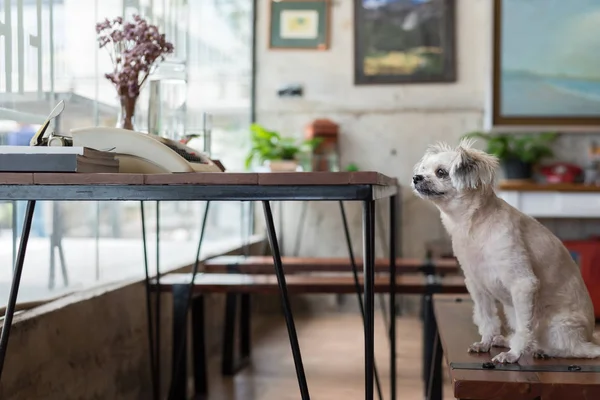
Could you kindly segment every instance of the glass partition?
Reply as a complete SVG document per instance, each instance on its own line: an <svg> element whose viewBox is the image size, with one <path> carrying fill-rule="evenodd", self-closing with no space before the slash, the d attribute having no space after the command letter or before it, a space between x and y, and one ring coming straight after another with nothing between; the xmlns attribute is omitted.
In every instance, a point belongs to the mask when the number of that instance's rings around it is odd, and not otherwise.
<svg viewBox="0 0 600 400"><path fill-rule="evenodd" d="M247 130L251 117L253 1L243 0L0 0L0 145L23 145L59 100L64 100L67 105L55 129L60 133L68 133L71 128L90 126L116 126L119 106L115 88L104 76L112 67L109 55L97 45L95 24L107 18L122 16L126 19L138 13L156 25L176 47L163 69L176 64L183 67L183 85L165 85L164 98L173 112L170 121L173 132L202 133L205 112L212 116L211 157L221 161L229 171L242 170L247 144ZM36 207L31 239L26 259L19 302L45 298L103 283L142 277L144 273L140 202L39 202ZM193 263L205 202L160 202L160 262L162 270ZM210 208L203 254L218 252L242 242L250 214L240 203L213 203ZM25 202L1 202L0 211L0 306L6 301L12 275L14 240L19 238ZM145 202L145 214L150 266L155 268L157 202ZM145 132L148 128L149 85L140 94L136 111L136 129ZM191 141L190 146L203 150L204 139L200 137Z"/></svg>

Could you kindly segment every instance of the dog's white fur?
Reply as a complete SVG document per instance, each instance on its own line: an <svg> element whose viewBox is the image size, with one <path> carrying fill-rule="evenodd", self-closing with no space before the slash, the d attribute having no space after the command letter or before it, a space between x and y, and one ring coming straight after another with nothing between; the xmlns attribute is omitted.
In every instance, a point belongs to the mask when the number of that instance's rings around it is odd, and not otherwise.
<svg viewBox="0 0 600 400"><path fill-rule="evenodd" d="M594 358L600 356L600 342L593 335L595 319L592 303L578 267L561 241L535 219L525 215L495 195L494 188L495 176L498 160L493 156L471 147L471 142L463 141L455 149L442 142L430 147L415 168L412 185L416 194L433 202L441 212L442 222L451 236L454 252L464 272L466 285L474 303L474 322L478 326L482 341L470 345L469 352L488 352L492 346L511 348L493 358L494 362L515 363L524 354L530 352L537 357ZM501 321L498 315L497 302L501 303L511 332L505 339L501 332Z"/></svg>

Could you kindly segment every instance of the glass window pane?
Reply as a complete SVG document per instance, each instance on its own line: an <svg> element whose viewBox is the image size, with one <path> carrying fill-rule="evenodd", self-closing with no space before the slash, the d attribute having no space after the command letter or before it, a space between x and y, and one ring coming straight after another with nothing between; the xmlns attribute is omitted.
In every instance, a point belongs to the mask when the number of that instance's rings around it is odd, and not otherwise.
<svg viewBox="0 0 600 400"><path fill-rule="evenodd" d="M66 107L56 128L59 133L68 134L69 129L88 126L116 126L119 104L115 88L103 75L113 69L109 54L97 46L95 27L96 22L121 16L128 18L137 13L158 25L176 48L170 60L185 67L186 80L183 92L174 90L175 101L185 105L185 133L202 133L203 113L212 115L212 158L220 159L229 171L242 170L247 146L247 128L250 122L252 65L252 2L245 0L216 0L198 1L174 0L41 0L41 9L36 0L0 0L0 75L0 145L26 145L32 134L59 100L65 100ZM140 202L59 202L45 201L37 203L25 265L19 301L41 299L107 282L144 277L144 265ZM195 255L203 212L206 206L205 202L160 202L160 261L162 271L191 263ZM239 203L212 203L210 209L203 253L222 250L240 242L249 222L250 212ZM19 237L26 203L5 201L0 203L0 303L5 305L12 276L13 244ZM151 271L156 271L156 202L145 202L145 212L148 253ZM147 130L148 104L148 85L143 88L136 110L136 128L141 131ZM191 146L203 150L203 138L190 141Z"/></svg>

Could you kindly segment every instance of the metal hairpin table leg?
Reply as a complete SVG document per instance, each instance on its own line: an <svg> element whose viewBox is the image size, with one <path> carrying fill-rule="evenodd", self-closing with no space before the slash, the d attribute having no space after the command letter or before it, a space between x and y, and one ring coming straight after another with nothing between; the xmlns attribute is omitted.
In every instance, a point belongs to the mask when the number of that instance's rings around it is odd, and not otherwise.
<svg viewBox="0 0 600 400"><path fill-rule="evenodd" d="M296 372L302 400L309 400L310 398L300 350L294 322L288 295L286 282L276 233L271 208L268 201L263 201L263 205L268 238L272 251L277 279L281 296L283 309L290 341Z"/></svg>
<svg viewBox="0 0 600 400"><path fill-rule="evenodd" d="M150 359L151 375L153 391L153 399L158 400L159 396L157 384L156 368L155 363L155 357L154 330L153 332L154 326L152 317L151 302L150 275L149 271L148 258L146 232L144 202L140 200L140 206L142 225L142 237L144 257L145 278L146 305L148 329L148 335L150 354Z"/></svg>
<svg viewBox="0 0 600 400"><path fill-rule="evenodd" d="M365 344L365 400L373 400L374 356L374 280L375 276L374 271L375 251L374 247L375 241L375 200L368 200L363 202L363 261L365 321L364 328Z"/></svg>
<svg viewBox="0 0 600 400"><path fill-rule="evenodd" d="M426 276L427 281L425 301L424 302L424 325L423 329L424 337L424 361L423 359L425 391L428 400L442 400L442 385L441 374L442 352L437 350L438 340L439 342L437 324L435 317L433 302L433 294L439 292L439 276L430 274Z"/></svg>
<svg viewBox="0 0 600 400"><path fill-rule="evenodd" d="M350 235L349 228L344 206L343 201L339 201L339 203L342 219L343 226L351 264L358 301L361 314L363 321L363 326L365 323L365 318L364 307L362 299L361 290L358 275L357 267L355 259ZM376 365L374 360L373 368L375 376L375 380L378 396L380 400L383 399L380 381Z"/></svg>
<svg viewBox="0 0 600 400"><path fill-rule="evenodd" d="M155 335L156 339L155 344L156 348L155 353L156 383L157 391L160 395L161 391L161 341L160 337L161 329L161 315L160 311L161 307L161 290L157 290L155 295L156 299L155 308ZM156 284L157 288L160 288L160 212L160 203L158 200L156 203L156 279Z"/></svg>
<svg viewBox="0 0 600 400"><path fill-rule="evenodd" d="M185 379L183 387L177 385L178 381L177 378L181 370L184 370L186 361L184 357L185 355L187 328L187 318L183 318L180 330L180 337L173 337L173 358L171 383L169 391L169 399L185 398L186 394L186 381ZM185 310L182 310L181 314L186 316L191 305L192 301L194 285L193 284L199 268L201 250L204 238L210 204L210 201L207 201L203 216L198 245L190 282L187 290L187 294L185 300Z"/></svg>
<svg viewBox="0 0 600 400"><path fill-rule="evenodd" d="M391 400L396 400L396 364L396 306L395 302L396 286L396 207L397 197L393 195L390 199L390 208L389 219L390 217L389 248L390 278L389 311L390 309L390 329L389 333L390 337L390 366Z"/></svg>
<svg viewBox="0 0 600 400"><path fill-rule="evenodd" d="M2 374L12 322L14 316L16 304L21 278L27 246L29 238L32 220L34 212L36 201L30 199L27 204L21 237L12 280L8 301L6 308L4 321L0 338L0 380Z"/></svg>
<svg viewBox="0 0 600 400"><path fill-rule="evenodd" d="M17 206L18 202L16 201L12 201L12 213L11 217L12 229L12 260L13 268L16 263L17 247L17 223L18 225L17 216Z"/></svg>

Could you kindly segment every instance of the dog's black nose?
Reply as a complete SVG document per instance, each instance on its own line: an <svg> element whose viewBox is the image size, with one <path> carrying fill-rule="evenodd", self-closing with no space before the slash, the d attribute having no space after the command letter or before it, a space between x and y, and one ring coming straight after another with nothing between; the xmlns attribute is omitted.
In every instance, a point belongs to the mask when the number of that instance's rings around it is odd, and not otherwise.
<svg viewBox="0 0 600 400"><path fill-rule="evenodd" d="M416 184L421 181L422 181L424 177L421 175L414 175L413 178L413 183Z"/></svg>

